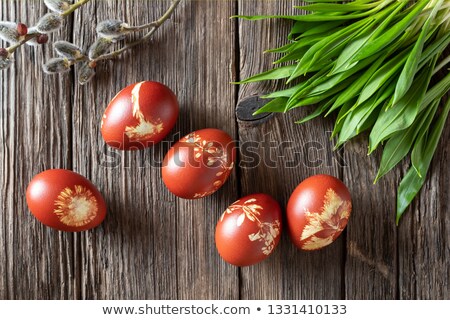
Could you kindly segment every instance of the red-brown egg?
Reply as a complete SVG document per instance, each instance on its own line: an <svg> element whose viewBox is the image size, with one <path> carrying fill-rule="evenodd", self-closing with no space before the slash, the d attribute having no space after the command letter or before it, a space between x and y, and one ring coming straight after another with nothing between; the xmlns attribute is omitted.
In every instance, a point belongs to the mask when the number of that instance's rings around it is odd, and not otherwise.
<svg viewBox="0 0 450 320"><path fill-rule="evenodd" d="M129 86L122 90L112 99L104 113L101 125L101 132L104 139L108 145L115 148L124 150L141 149L152 146L162 140L167 136L174 126L177 120L179 112L179 107L177 99L174 93L166 86L160 83L151 81L144 81Z"/></svg>
<svg viewBox="0 0 450 320"><path fill-rule="evenodd" d="M106 206L103 197L94 185L84 177L72 171L60 169L54 169L42 172L34 177L29 184L26 193L26 198L28 206L32 214L43 224L58 230L72 232L82 231L94 228L100 224L104 219L106 214Z"/></svg>
<svg viewBox="0 0 450 320"><path fill-rule="evenodd" d="M317 250L329 245L337 239L346 226L352 209L351 196L346 186L338 179L332 176L323 174L309 177L298 185L292 194L288 202L287 209L287 223L291 239L296 246L303 250Z"/></svg>
<svg viewBox="0 0 450 320"><path fill-rule="evenodd" d="M201 198L210 195L219 189L225 182L228 178L233 168L235 160L235 145L232 139L226 132L216 129L203 129L191 133L184 137L170 148L164 159L162 167L162 179L169 190L178 197L189 199Z"/></svg>
<svg viewBox="0 0 450 320"><path fill-rule="evenodd" d="M221 257L227 262L236 266L247 266L255 264L268 258L278 244L282 228L282 219L281 210L278 202L268 195L264 194L253 194L242 198L230 205L222 215L217 224L215 234L215 241L217 249Z"/></svg>

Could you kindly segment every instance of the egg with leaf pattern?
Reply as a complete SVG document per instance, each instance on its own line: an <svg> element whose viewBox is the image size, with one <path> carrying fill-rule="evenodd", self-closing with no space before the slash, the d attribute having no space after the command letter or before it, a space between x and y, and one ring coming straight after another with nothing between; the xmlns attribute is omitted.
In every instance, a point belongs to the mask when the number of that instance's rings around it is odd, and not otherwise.
<svg viewBox="0 0 450 320"><path fill-rule="evenodd" d="M112 100L104 113L101 124L101 133L106 143L111 147L124 150L143 149L151 146L163 140L169 133L176 123L179 112L179 107L177 99L174 93L166 86L160 83L152 81L145 81L133 84L120 91Z"/></svg>
<svg viewBox="0 0 450 320"><path fill-rule="evenodd" d="M303 250L315 250L323 248L334 242L339 236L345 228L349 219L352 208L351 196L347 188L341 180L329 175L322 174L312 176L301 182L296 188L289 199L287 207L287 223L291 239L296 246Z"/></svg>
<svg viewBox="0 0 450 320"><path fill-rule="evenodd" d="M33 178L27 187L26 196L27 203L31 212L39 221L45 225L61 231L76 232L83 231L97 227L104 219L106 215L106 205L102 196L96 187L87 179L81 175L69 170L57 169L52 169L40 173Z"/></svg>
<svg viewBox="0 0 450 320"><path fill-rule="evenodd" d="M212 194L222 187L230 175L234 166L236 150L234 140L225 132L218 129L209 128L195 131L189 134L184 137L171 147L165 157L162 166L162 179L168 189L174 194L179 197L187 199L198 199L208 196Z"/></svg>
<svg viewBox="0 0 450 320"><path fill-rule="evenodd" d="M217 224L215 234L215 241L218 252L225 261L236 266L247 266L255 264L267 259L278 245L280 238L282 226L282 218L281 209L277 201L270 196L265 194L252 194L238 200L229 206L222 215Z"/></svg>

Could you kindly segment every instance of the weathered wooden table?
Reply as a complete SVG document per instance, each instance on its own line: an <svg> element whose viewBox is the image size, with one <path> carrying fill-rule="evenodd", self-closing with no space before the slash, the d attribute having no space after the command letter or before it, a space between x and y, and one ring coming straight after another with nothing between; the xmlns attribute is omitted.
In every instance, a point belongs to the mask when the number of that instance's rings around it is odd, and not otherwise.
<svg viewBox="0 0 450 320"><path fill-rule="evenodd" d="M0 182L0 299L271 299L389 299L450 298L450 285L449 146L450 125L447 125L424 188L397 228L394 221L396 187L404 171L402 167L397 168L376 185L372 185L379 161L378 157L367 157L364 137L335 153L329 138L333 120L318 119L305 125L295 125L293 120L307 113L307 109L284 115L267 117L260 121L243 121L236 118L235 109L239 100L273 90L275 83L238 86L229 83L267 69L272 59L262 54L263 50L283 43L289 23L280 21L250 22L229 19L233 14L292 13L292 1L205 1L183 1L170 22L159 31L151 43L139 46L118 60L101 65L95 80L83 88L76 84L73 72L59 77L43 75L40 62L53 56L50 46L35 49L24 48L17 52L14 67L0 73L0 161L1 165ZM257 166L247 161L235 170L232 177L219 192L202 200L190 201L178 199L169 193L162 183L159 164L168 148L168 142L140 152L118 153L105 146L99 131L101 116L109 100L125 85L148 79L164 82L177 93L181 106L180 120L168 140L200 128L215 127L225 130L247 147L240 156L245 161L249 145L260 154L261 163ZM217 254L214 243L214 227L220 215L228 205L240 196L256 192L271 193L284 207L292 190L303 179L315 173L329 173L341 178L350 188L354 199L354 210L346 232L334 244L319 252L302 252L294 248L285 233L278 248L271 258L253 267L237 268L227 264ZM49 168L73 169L91 179L103 193L109 205L107 219L98 229L78 234L61 233L42 226L28 211L25 200L25 188L34 175ZM161 15L168 5L167 1L94 1L68 19L62 32L52 35L50 39L66 39L87 47L93 40L95 23L108 18L120 18L134 25L148 22ZM47 11L42 1L5 0L0 3L0 19L26 22L31 25ZM109 162L112 153L117 161ZM270 157L277 165L267 162Z"/></svg>

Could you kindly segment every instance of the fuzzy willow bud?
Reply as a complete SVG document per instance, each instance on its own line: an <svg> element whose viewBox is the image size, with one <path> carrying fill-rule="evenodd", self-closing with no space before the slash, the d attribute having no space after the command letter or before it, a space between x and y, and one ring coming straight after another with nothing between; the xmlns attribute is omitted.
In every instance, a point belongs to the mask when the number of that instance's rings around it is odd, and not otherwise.
<svg viewBox="0 0 450 320"><path fill-rule="evenodd" d="M70 71L70 62L68 59L64 58L54 58L50 60L43 66L43 68L44 72L48 74L63 73Z"/></svg>
<svg viewBox="0 0 450 320"><path fill-rule="evenodd" d="M96 74L95 69L90 66L89 62L86 62L82 64L78 71L78 81L80 85L84 85L90 81L95 75Z"/></svg>
<svg viewBox="0 0 450 320"><path fill-rule="evenodd" d="M58 13L62 13L67 10L68 10L72 2L74 1L70 0L44 0L44 2L48 9L50 9L50 10Z"/></svg>
<svg viewBox="0 0 450 320"><path fill-rule="evenodd" d="M12 58L7 55L6 56L2 55L0 55L0 70L8 69L11 66L12 62Z"/></svg>
<svg viewBox="0 0 450 320"><path fill-rule="evenodd" d="M107 37L118 38L122 37L126 31L128 27L128 24L121 22L123 21L115 20L106 20L101 22L97 25L97 26L96 30L99 36L103 37Z"/></svg>
<svg viewBox="0 0 450 320"><path fill-rule="evenodd" d="M41 33L50 33L56 31L61 28L63 21L63 17L58 13L49 13L45 15L39 20L39 21L36 27L37 27L37 31Z"/></svg>
<svg viewBox="0 0 450 320"><path fill-rule="evenodd" d="M17 43L19 40L20 36L17 29L17 24L13 22L0 21L0 39L10 43Z"/></svg>
<svg viewBox="0 0 450 320"><path fill-rule="evenodd" d="M58 41L54 43L54 49L59 56L66 58L70 60L74 60L84 56L81 49L77 46L73 44L66 41Z"/></svg>
<svg viewBox="0 0 450 320"><path fill-rule="evenodd" d="M89 52L89 60L93 60L106 53L107 53L113 41L109 38L98 38L94 44L90 47Z"/></svg>

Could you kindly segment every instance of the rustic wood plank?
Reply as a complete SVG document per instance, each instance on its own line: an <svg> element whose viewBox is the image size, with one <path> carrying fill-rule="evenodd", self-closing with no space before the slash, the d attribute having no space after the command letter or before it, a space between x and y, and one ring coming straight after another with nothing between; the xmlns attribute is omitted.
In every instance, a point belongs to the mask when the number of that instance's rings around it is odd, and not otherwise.
<svg viewBox="0 0 450 320"><path fill-rule="evenodd" d="M400 222L398 247L399 253L399 299L450 299L450 294L449 286L450 282L450 269L448 264L450 260L450 230L449 201L450 175L448 161L450 150L450 122L448 120L430 168L427 179L421 191L409 210L404 215Z"/></svg>
<svg viewBox="0 0 450 320"><path fill-rule="evenodd" d="M235 3L228 1L213 2L207 1L190 1L185 3L184 9L181 13L184 18L177 27L176 35L177 42L174 73L168 77L175 80L180 78L184 82L177 85L183 110L177 130L183 135L197 129L212 127L222 129L235 138L236 127L234 114L235 96L235 88L231 83L235 66L235 32L234 23L228 18L235 13ZM214 243L215 225L224 209L237 198L237 182L234 174L223 188L208 198L196 201L177 200L177 259L178 291L180 299L237 299L239 295L238 275L235 268L223 262L216 250Z"/></svg>
<svg viewBox="0 0 450 320"><path fill-rule="evenodd" d="M251 163L245 164L240 171L243 195L259 192L271 194L285 208L291 192L304 179L313 174L326 173L339 177L341 169L337 161L332 159L338 155L332 152L333 145L329 142L327 131L332 130L332 122L320 120L301 125L294 124L294 120L306 115L306 110L300 110L284 115L276 115L262 124L243 121L239 122L239 135L243 152L242 159L247 161L250 152L258 152L262 162L257 166ZM302 252L294 247L285 231L279 246L269 259L258 265L241 269L241 298L247 299L341 299L344 246L343 237L327 248L317 252ZM285 21L272 20L260 22L239 21L240 61L240 78L244 79L271 67L272 56L263 57L262 51L283 44L291 24ZM256 14L293 14L292 1L239 1L239 14L249 15ZM239 97L240 99L273 91L278 84L271 82L267 83L240 86ZM270 152L275 162L270 161Z"/></svg>
<svg viewBox="0 0 450 320"><path fill-rule="evenodd" d="M19 299L62 299L75 297L73 271L74 263L73 235L61 233L43 226L29 213L25 199L26 187L33 176L41 171L52 168L71 168L70 148L71 126L71 84L69 78L49 77L44 75L41 66L43 61L53 55L50 46L39 47L35 49L25 46L16 53L14 66L10 70L0 72L0 101L1 105L0 124L1 157L2 163L0 179L2 206L0 221L0 236L3 247L0 254L0 298ZM2 1L0 8L0 20L20 21L32 26L47 10L41 1L34 1L26 6L17 1ZM71 33L71 19L65 23L64 30L53 35L49 39L69 38ZM0 46L7 45L1 42Z"/></svg>
<svg viewBox="0 0 450 320"><path fill-rule="evenodd" d="M40 62L53 56L51 45L35 49L25 47L17 53L15 65L9 70L0 72L0 200L0 244L0 299L287 299L393 299L449 299L450 221L448 203L449 176L448 163L450 127L448 123L433 161L426 184L397 229L394 223L395 193L402 171L399 167L372 187L372 181L379 163L379 154L367 158L364 137L346 145L343 160L332 149L327 133L332 127L332 120L318 119L305 125L294 125L293 120L305 115L305 109L256 121L239 121L236 128L234 113L236 92L240 100L278 88L279 84L272 83L238 86L229 85L230 81L244 78L270 67L271 57L262 57L262 50L282 44L290 23L280 21L248 22L227 19L234 14L291 13L292 1L184 1L170 22L159 31L151 43L140 46L116 61L99 65L97 78L85 88L73 83L77 72L62 76L44 76ZM239 196L257 192L270 193L285 207L291 192L300 181L313 174L325 172L343 178L353 194L354 210L347 231L335 244L319 252L305 253L296 249L285 234L273 257L258 265L241 269L230 266L220 259L214 247L214 229L221 212ZM177 199L167 191L161 181L159 165L171 142L192 130L216 126L241 139L243 165L219 192L203 200L189 201ZM123 153L105 147L99 131L100 120L108 101L125 85L147 79L161 81L177 92L181 105L180 121L165 143L144 151ZM44 227L29 213L25 200L26 186L34 175L48 168L72 168L93 181L103 193L108 203L108 218L98 229L78 234L61 233ZM74 40L85 48L93 41L95 23L107 18L121 18L132 24L147 22L160 15L168 7L168 1L93 1L65 23L63 30L50 38ZM47 11L42 1L21 2L9 0L0 3L0 20L20 20L31 25ZM251 152L259 153L260 166L248 162Z"/></svg>
<svg viewBox="0 0 450 320"><path fill-rule="evenodd" d="M397 229L395 225L395 191L398 184L400 173L398 169L394 169L392 173L386 176L375 185L372 184L378 168L380 153L375 153L368 158L367 153L367 135L362 135L346 145L344 153L345 164L344 171L344 182L350 187L353 201L353 210L351 220L347 229L347 251L345 273L345 299L395 299L397 292Z"/></svg>
<svg viewBox="0 0 450 320"><path fill-rule="evenodd" d="M188 201L177 199L167 191L162 183L159 166L145 164L143 168L138 167L143 160L150 159L161 162L168 147L167 143L141 152L115 153L120 162L118 167L105 167L100 164L111 150L105 146L99 132L100 119L108 101L125 85L144 80L155 80L167 84L178 96L181 107L180 119L168 142L197 129L217 126L233 135L235 128L233 111L234 99L234 87L229 84L234 61L234 38L233 23L227 18L233 14L234 3L225 1L219 5L201 1L188 1L181 4L172 20L158 32L151 44L142 45L118 60L100 67L98 76L94 82L83 88L75 88L74 121L74 168L92 179L102 190L109 204L109 216L101 227L81 236L81 289L83 298L192 299L223 298L230 299L238 297L238 278L235 270L221 261L214 247L214 226L226 203L234 200L236 182L234 178L216 194L204 200ZM82 44L92 43L92 26L80 23L89 19L95 23L107 18L123 19L131 24L142 24L160 16L170 4L166 1L139 2L135 1L103 1L91 6L76 17L76 24L84 25L74 35Z"/></svg>

